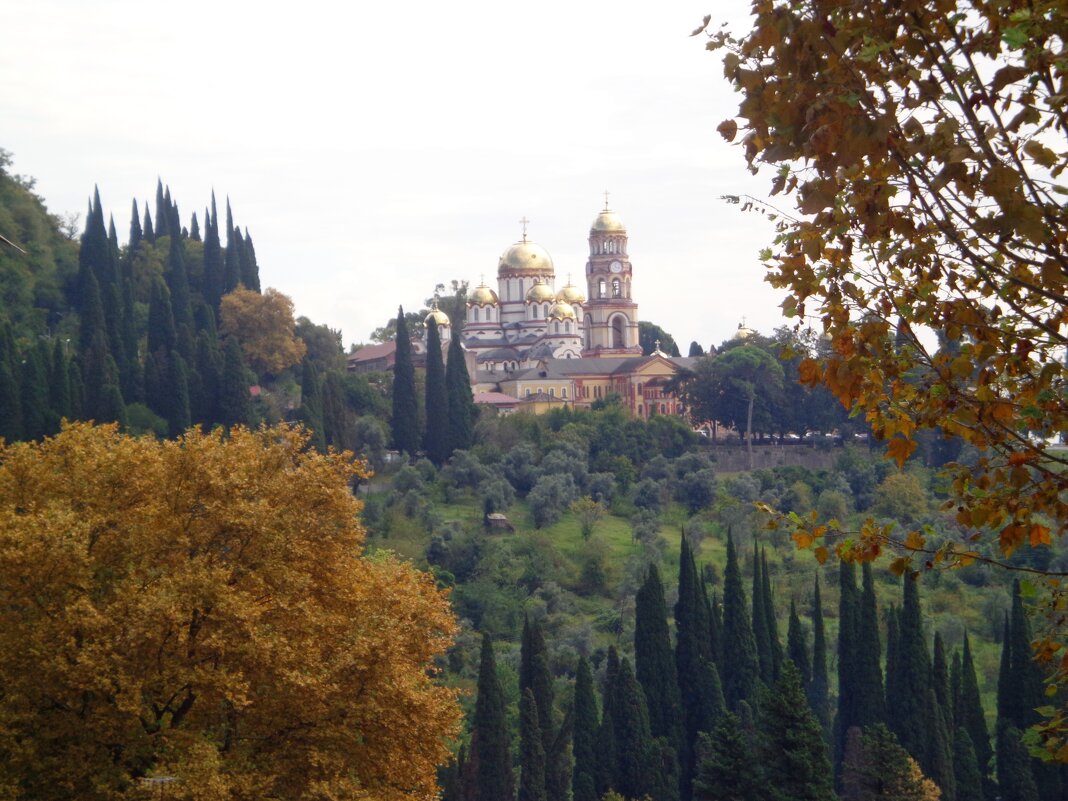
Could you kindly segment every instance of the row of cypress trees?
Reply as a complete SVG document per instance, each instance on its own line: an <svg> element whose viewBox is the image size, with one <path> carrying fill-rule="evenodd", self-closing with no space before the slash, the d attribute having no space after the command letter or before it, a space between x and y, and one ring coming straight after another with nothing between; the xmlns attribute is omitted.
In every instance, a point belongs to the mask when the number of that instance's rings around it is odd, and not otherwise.
<svg viewBox="0 0 1068 801"><path fill-rule="evenodd" d="M433 463L440 466L456 451L470 448L474 440L474 423L478 413L473 400L470 378L459 336L450 338L447 360L443 359L441 336L433 316L427 320L426 335L425 424L420 426L414 366L409 332L402 307L399 307L397 320L391 425L393 447L413 457L421 449Z"/></svg>
<svg viewBox="0 0 1068 801"><path fill-rule="evenodd" d="M822 605L818 578L814 587L811 648L795 604L791 603L785 652L779 641L766 553L753 553L752 608L748 606L733 540L728 536L722 600L710 593L699 576L689 544L683 538L672 649L663 585L653 564L636 596L634 663L609 649L599 711L590 664L582 657L576 672L573 703L563 721L551 724L552 690L540 627L529 622L524 626L520 683L520 799L566 798L558 779L567 773L565 731L569 727L572 744L571 791L575 801L596 801L611 789L627 798L673 801L688 799L833 799L836 783L844 798L870 798L892 786L904 798L931 798L936 784L943 801L1063 799L1061 770L1030 758L1019 733L1038 720L1035 709L1043 703L1041 673L1030 653L1030 633L1018 585L1013 588L1012 614L1006 617L995 754L984 716L969 637L949 659L940 633L934 636L932 656L923 627L917 579L905 577L901 606L885 609L886 642L885 685L876 591L871 565L863 565L858 587L856 566L843 562L839 571L838 695L832 717ZM485 637L470 755L463 753L466 769L450 768L446 801L514 797L507 726L489 636ZM528 668L528 653L537 654L538 673Z"/></svg>
<svg viewBox="0 0 1068 801"><path fill-rule="evenodd" d="M127 423L127 406L139 403L165 422L166 433L173 436L193 423L230 425L249 421L249 374L238 342L220 343L214 321L221 297L240 284L259 290L258 266L251 237L234 227L228 201L226 219L227 247L222 248L214 194L205 216L206 235L200 248L189 243L202 241L195 213L189 230L181 226L178 207L160 181L157 186L155 224L146 203L143 220L134 201L127 247L120 249L113 217L106 226L98 189L94 191L80 242L77 279L69 291L70 304L79 314L78 336L74 342L56 340L49 349L40 344L18 353L9 330L0 349L0 431L7 440L34 439L56 432L61 418ZM166 250L162 277L145 264L149 249ZM196 271L189 271L190 252L196 254Z"/></svg>

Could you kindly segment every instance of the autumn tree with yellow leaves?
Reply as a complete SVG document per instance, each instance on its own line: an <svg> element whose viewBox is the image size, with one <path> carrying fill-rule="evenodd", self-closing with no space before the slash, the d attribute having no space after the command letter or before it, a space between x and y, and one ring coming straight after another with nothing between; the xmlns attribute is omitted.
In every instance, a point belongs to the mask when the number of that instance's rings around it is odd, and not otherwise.
<svg viewBox="0 0 1068 801"><path fill-rule="evenodd" d="M763 255L772 285L786 290L785 313L823 330L831 344L829 356L801 362L802 381L827 385L843 404L865 417L899 466L913 453L920 429L933 429L971 444L980 453L974 464L950 466L946 511L956 520L957 536L935 543L924 529L901 531L869 521L858 533L810 521L790 521L801 543L858 559L872 559L889 546L898 550L897 570L987 561L1002 565L1016 548L1046 544L1068 531L1068 457L1047 443L1068 432L1068 290L1068 188L1063 177L1068 161L1068 7L1063 0L908 0L892 3L846 3L833 0L754 0L750 30L740 38L704 23L709 48L722 50L725 75L742 97L737 116L720 124L722 137L739 143L751 171L771 166L770 194L787 196L797 207L785 213L764 207L778 227L774 243ZM1044 619L1035 650L1057 684L1068 684L1068 599L1061 574L1039 573ZM1046 747L1057 759L1068 760L1068 708L1047 709Z"/></svg>
<svg viewBox="0 0 1068 801"><path fill-rule="evenodd" d="M229 436L191 432L173 442L123 436L114 427L77 424L43 443L0 444L0 799L142 799L164 780L168 799L429 799L435 796L435 767L449 756L443 740L456 731L459 713L453 692L434 683L434 660L447 649L455 626L446 601L429 577L390 557L364 555L358 504L348 484L363 468L338 454L321 455L306 447L306 435L288 428L234 429Z"/></svg>
<svg viewBox="0 0 1068 801"><path fill-rule="evenodd" d="M220 303L220 330L223 335L235 335L240 342L246 361L259 375L276 375L301 361L306 351L306 344L295 334L294 305L290 298L271 286L262 294L240 286L223 297Z"/></svg>

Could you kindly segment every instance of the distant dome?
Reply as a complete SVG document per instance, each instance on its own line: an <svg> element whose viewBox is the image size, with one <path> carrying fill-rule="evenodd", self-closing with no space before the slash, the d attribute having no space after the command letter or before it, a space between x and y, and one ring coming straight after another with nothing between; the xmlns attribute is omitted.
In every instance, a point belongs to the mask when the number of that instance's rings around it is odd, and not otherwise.
<svg viewBox="0 0 1068 801"><path fill-rule="evenodd" d="M469 297L468 303L475 305L495 305L499 302L497 294L490 288L483 284L476 288Z"/></svg>
<svg viewBox="0 0 1068 801"><path fill-rule="evenodd" d="M557 301L572 304L581 304L585 302L585 298L577 287L569 283L559 291L556 297Z"/></svg>
<svg viewBox="0 0 1068 801"><path fill-rule="evenodd" d="M535 283L527 293L526 298L528 302L548 302L555 300L555 294L551 287L545 283Z"/></svg>
<svg viewBox="0 0 1068 801"><path fill-rule="evenodd" d="M550 308L548 318L562 320L575 320L576 316L573 308L568 302L558 301Z"/></svg>
<svg viewBox="0 0 1068 801"><path fill-rule="evenodd" d="M547 251L538 244L524 240L511 246L500 258L498 270L499 275L515 273L522 273L553 274L553 262Z"/></svg>
<svg viewBox="0 0 1068 801"><path fill-rule="evenodd" d="M616 213L606 208L602 210L591 226L591 232L625 232L625 227L623 223Z"/></svg>
<svg viewBox="0 0 1068 801"><path fill-rule="evenodd" d="M737 340L745 340L753 336L755 332L746 326L744 319L738 326L733 339Z"/></svg>
<svg viewBox="0 0 1068 801"><path fill-rule="evenodd" d="M451 326L450 320L447 314L437 308L436 301L432 310L428 313L424 319L424 323L427 324L433 319L439 328L445 326Z"/></svg>

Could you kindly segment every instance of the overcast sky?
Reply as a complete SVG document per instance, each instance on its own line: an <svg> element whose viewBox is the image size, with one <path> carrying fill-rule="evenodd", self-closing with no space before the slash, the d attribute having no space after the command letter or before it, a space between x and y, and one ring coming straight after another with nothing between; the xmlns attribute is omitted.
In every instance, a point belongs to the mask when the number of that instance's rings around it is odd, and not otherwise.
<svg viewBox="0 0 1068 801"><path fill-rule="evenodd" d="M751 327L768 332L780 323L781 294L766 285L756 253L773 238L770 223L721 202L721 194L765 193L771 174L748 176L740 150L723 142L714 127L737 110L737 98L723 80L719 58L689 34L705 13L720 14L739 30L747 20L744 0L663 3L586 1L425 3L230 2L136 3L129 0L36 0L0 11L0 146L14 153L14 170L37 178L37 190L53 213L82 212L95 183L125 240L132 198L153 201L157 175L170 187L186 225L194 209L201 218L213 186L221 204L229 194L238 226L250 228L264 283L293 297L298 313L342 330L345 343L363 341L402 304L416 309L438 283L457 278L494 285L498 257L520 234L519 218L530 218L529 235L553 256L559 288L570 274L582 286L589 227L603 203L603 191L628 227L639 315L673 333L683 351L694 338L706 347L731 336L743 315Z"/></svg>

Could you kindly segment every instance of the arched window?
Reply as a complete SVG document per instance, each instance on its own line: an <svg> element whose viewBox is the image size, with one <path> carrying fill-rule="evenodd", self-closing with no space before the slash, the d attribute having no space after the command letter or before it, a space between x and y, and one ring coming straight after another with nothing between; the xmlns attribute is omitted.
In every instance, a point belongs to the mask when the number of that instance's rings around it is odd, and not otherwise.
<svg viewBox="0 0 1068 801"><path fill-rule="evenodd" d="M613 297L617 298L621 297L621 283L618 278L612 280L612 287Z"/></svg>
<svg viewBox="0 0 1068 801"><path fill-rule="evenodd" d="M544 316L546 318L548 318L549 314L549 305L545 304L543 308Z"/></svg>
<svg viewBox="0 0 1068 801"><path fill-rule="evenodd" d="M624 326L624 318L621 316L616 316L612 322L612 348L622 348L626 347L626 342Z"/></svg>
<svg viewBox="0 0 1068 801"><path fill-rule="evenodd" d="M530 397L531 396L531 392L530 388L527 388L525 392L526 397Z"/></svg>
<svg viewBox="0 0 1068 801"><path fill-rule="evenodd" d="M478 322L479 320L479 312L478 308L473 308L472 311L473 318L473 322Z"/></svg>
<svg viewBox="0 0 1068 801"><path fill-rule="evenodd" d="M555 333L559 334L560 332L560 324L561 323L558 322L554 323L554 325Z"/></svg>
<svg viewBox="0 0 1068 801"><path fill-rule="evenodd" d="M538 308L536 305L532 305L531 309L532 313L532 319L537 319L538 317Z"/></svg>
<svg viewBox="0 0 1068 801"><path fill-rule="evenodd" d="M555 397L555 388L551 387L549 389L549 396L551 397Z"/></svg>
<svg viewBox="0 0 1068 801"><path fill-rule="evenodd" d="M598 297L602 298L606 297L606 284L605 279L601 278L598 283Z"/></svg>
<svg viewBox="0 0 1068 801"><path fill-rule="evenodd" d="M566 387L565 387L561 389L561 397L566 399L567 397L567 391ZM570 355L567 357L570 358Z"/></svg>

